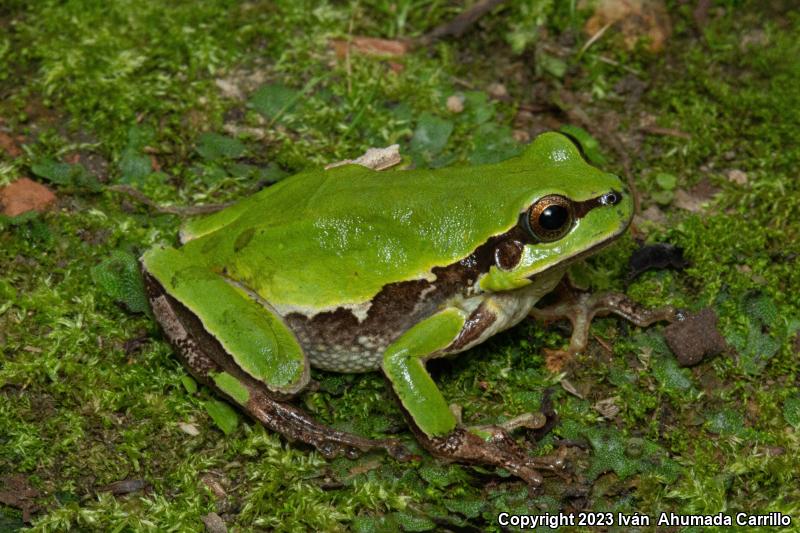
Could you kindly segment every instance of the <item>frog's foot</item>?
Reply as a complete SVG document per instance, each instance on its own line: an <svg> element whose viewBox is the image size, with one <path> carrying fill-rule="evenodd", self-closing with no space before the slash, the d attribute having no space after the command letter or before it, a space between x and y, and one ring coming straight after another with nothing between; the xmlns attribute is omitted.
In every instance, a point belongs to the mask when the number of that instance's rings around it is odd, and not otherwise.
<svg viewBox="0 0 800 533"><path fill-rule="evenodd" d="M312 445L328 458L343 454L349 457L355 457L360 453L381 448L398 460L408 460L414 456L396 439L371 439L333 429L318 422L302 410L269 391L264 384L248 375L224 352L219 343L205 331L196 316L174 298L165 294L162 287L152 276L145 274L145 284L151 304L158 320L183 364L197 380L215 390L237 405L250 416L271 430L281 434L291 441L300 441Z"/></svg>
<svg viewBox="0 0 800 533"><path fill-rule="evenodd" d="M499 426L485 426L470 428L459 426L446 436L431 438L414 426L414 432L420 443L435 457L445 460L471 464L489 465L503 468L533 486L542 485L543 478L539 470L545 469L557 472L563 471L566 467L565 448L553 455L541 457L529 457L504 428Z"/></svg>
<svg viewBox="0 0 800 533"><path fill-rule="evenodd" d="M584 351L588 344L589 330L592 319L596 316L606 316L613 313L641 327L646 327L658 321L673 322L680 319L681 313L671 306L654 309L648 309L635 302L622 293L604 293L592 294L584 292L577 292L568 286L562 293L562 298L553 305L543 308L533 308L529 314L535 319L550 322L566 318L572 323L572 332L569 347L565 350L548 350L547 365L550 370L557 371L576 354Z"/></svg>
<svg viewBox="0 0 800 533"><path fill-rule="evenodd" d="M441 393L426 370L424 362L429 355L445 348L456 339L467 321L468 315L460 309L447 308L419 323L408 330L385 351L382 366L385 375L417 439L433 455L444 460L501 467L532 485L537 486L542 483L542 477L538 470L541 465L553 465L553 461L530 458L524 449L518 446L505 428L498 426L467 428L460 423L460 408L448 405ZM524 426L542 428L546 423L546 417L542 420L534 415L525 415L507 422L508 429Z"/></svg>

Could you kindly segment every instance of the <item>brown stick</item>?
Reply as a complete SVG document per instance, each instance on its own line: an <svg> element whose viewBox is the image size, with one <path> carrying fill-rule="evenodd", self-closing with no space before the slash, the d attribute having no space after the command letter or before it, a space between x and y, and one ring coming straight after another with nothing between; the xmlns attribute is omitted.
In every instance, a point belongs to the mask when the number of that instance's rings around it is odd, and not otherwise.
<svg viewBox="0 0 800 533"><path fill-rule="evenodd" d="M659 135L676 137L686 139L690 139L691 135L688 133L680 130L669 128L665 128L657 126L645 126L640 128L640 131L651 134L655 135Z"/></svg>
<svg viewBox="0 0 800 533"><path fill-rule="evenodd" d="M505 0L479 0L475 5L461 13L450 21L437 27L418 39L418 44L425 46L430 44L442 38L450 36L460 36L470 28L476 21L496 7L502 4Z"/></svg>

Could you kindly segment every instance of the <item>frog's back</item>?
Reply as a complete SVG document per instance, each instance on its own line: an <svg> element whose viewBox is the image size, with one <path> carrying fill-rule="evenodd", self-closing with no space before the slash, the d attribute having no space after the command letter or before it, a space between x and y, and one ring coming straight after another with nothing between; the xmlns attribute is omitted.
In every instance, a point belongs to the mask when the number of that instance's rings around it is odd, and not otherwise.
<svg viewBox="0 0 800 533"><path fill-rule="evenodd" d="M528 190L521 187L509 202L488 202L476 193L476 167L454 168L446 172L412 171L380 173L353 165L326 172L300 174L263 191L226 210L188 226L183 233L191 239L186 246L187 251L200 254L216 269L250 289L283 313L296 308L304 312L332 310L342 305L356 306L370 301L386 284L433 278L432 269L448 265L465 258L490 236L505 231L516 222L516 217L527 201Z"/></svg>

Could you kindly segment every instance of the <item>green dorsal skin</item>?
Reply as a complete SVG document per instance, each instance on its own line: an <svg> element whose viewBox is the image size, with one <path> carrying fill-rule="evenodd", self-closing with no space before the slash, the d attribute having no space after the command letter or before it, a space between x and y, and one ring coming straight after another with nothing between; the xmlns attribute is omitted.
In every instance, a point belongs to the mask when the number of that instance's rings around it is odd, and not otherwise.
<svg viewBox="0 0 800 533"><path fill-rule="evenodd" d="M379 172L353 165L304 173L272 186L217 214L187 224L182 231L185 258L197 266L202 265L250 289L279 310L297 309L311 312L367 302L387 283L430 277L431 268L450 264L467 256L490 237L505 232L517 223L519 215L541 196L558 193L577 201L591 199L620 186L618 178L587 165L573 144L561 134L549 133L540 136L519 157L493 165L393 172Z"/></svg>

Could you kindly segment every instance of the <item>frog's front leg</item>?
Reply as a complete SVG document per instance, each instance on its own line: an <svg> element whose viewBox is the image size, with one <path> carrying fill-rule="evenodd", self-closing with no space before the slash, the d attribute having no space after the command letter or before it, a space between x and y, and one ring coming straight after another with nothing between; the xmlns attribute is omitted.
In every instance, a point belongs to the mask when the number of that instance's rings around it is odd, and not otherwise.
<svg viewBox="0 0 800 533"><path fill-rule="evenodd" d="M528 457L503 428L495 426L485 426L478 428L468 428L461 426L425 367L425 362L429 357L446 348L458 336L468 317L464 310L448 308L414 326L406 332L384 352L382 368L405 412L418 439L429 452L440 458L462 462L492 465L502 467L533 485L541 484L542 478L535 468L535 459Z"/></svg>
<svg viewBox="0 0 800 533"><path fill-rule="evenodd" d="M565 350L555 350L550 352L547 363L548 368L557 372L565 362L575 355L584 351L587 347L591 322L595 316L604 316L615 314L640 327L646 327L658 321L672 322L679 319L680 312L671 305L655 309L648 309L635 302L622 293L600 293L594 294L578 291L567 281L563 281L558 290L559 301L545 308L533 308L529 315L538 320L549 322L566 318L572 324L572 332L569 347Z"/></svg>
<svg viewBox="0 0 800 533"><path fill-rule="evenodd" d="M198 381L218 391L268 428L282 434L290 440L311 444L329 458L343 453L349 456L373 449L384 449L395 458L404 459L411 456L400 443L393 439L375 440L338 431L321 424L285 399L302 389L308 381L308 362L292 334L277 317L216 274L187 264L179 251L167 249L143 257L145 285L154 314L183 363ZM248 350L248 352L235 351L233 356L229 350ZM202 302L213 302L210 307Z"/></svg>

